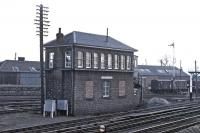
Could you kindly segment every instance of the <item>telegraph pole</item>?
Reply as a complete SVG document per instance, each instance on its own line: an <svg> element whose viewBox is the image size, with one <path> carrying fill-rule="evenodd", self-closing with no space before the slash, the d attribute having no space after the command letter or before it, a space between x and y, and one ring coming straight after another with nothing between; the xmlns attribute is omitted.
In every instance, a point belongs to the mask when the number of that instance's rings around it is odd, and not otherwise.
<svg viewBox="0 0 200 133"><path fill-rule="evenodd" d="M45 92L46 94L46 90L44 86L44 82L45 76L44 71L44 67L43 50L43 36L49 36L45 33L48 33L48 26L50 26L49 23L51 21L47 21L48 17L48 14L46 13L50 12L47 10L50 8L46 7L44 7L41 3L40 5L36 5L37 9L36 7L36 15L35 24L39 26L36 28L40 30L35 31L38 33L36 34L40 36L40 70L41 86L41 113L43 113L44 101L46 97Z"/></svg>

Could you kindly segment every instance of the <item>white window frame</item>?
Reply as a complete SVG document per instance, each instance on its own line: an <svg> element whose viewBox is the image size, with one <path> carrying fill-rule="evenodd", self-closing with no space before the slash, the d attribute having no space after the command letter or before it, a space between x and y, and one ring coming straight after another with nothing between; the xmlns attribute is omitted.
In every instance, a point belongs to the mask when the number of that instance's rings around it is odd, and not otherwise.
<svg viewBox="0 0 200 133"><path fill-rule="evenodd" d="M94 53L93 56L94 54L94 64L93 65L95 69L98 69L98 53Z"/></svg>
<svg viewBox="0 0 200 133"><path fill-rule="evenodd" d="M54 52L50 52L49 55L49 68L53 68L54 64Z"/></svg>
<svg viewBox="0 0 200 133"><path fill-rule="evenodd" d="M103 87L102 85L103 89L103 98L107 98L110 97L111 82L108 80L103 80Z"/></svg>
<svg viewBox="0 0 200 133"><path fill-rule="evenodd" d="M115 67L113 68L118 69L119 69L119 57L116 53L114 57L115 57Z"/></svg>
<svg viewBox="0 0 200 133"><path fill-rule="evenodd" d="M125 68L125 56L123 55L121 55L121 70L124 70Z"/></svg>
<svg viewBox="0 0 200 133"><path fill-rule="evenodd" d="M105 54L103 53L101 53L101 69L105 69Z"/></svg>
<svg viewBox="0 0 200 133"><path fill-rule="evenodd" d="M127 63L126 61L127 65L127 70L131 70L131 57L129 56L127 56Z"/></svg>
<svg viewBox="0 0 200 133"><path fill-rule="evenodd" d="M91 53L90 52L86 52L86 68L91 68Z"/></svg>
<svg viewBox="0 0 200 133"><path fill-rule="evenodd" d="M108 69L112 69L112 54L108 54Z"/></svg>
<svg viewBox="0 0 200 133"><path fill-rule="evenodd" d="M82 51L78 51L78 55L77 62L78 68L83 68L83 52Z"/></svg>
<svg viewBox="0 0 200 133"><path fill-rule="evenodd" d="M67 50L69 51L65 51L65 68L70 68L72 63L71 55L71 51Z"/></svg>

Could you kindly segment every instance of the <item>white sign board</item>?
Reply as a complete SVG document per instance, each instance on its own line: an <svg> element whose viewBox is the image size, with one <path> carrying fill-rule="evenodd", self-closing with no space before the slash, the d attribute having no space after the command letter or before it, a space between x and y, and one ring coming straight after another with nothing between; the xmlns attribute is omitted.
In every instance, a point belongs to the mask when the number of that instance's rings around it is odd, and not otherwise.
<svg viewBox="0 0 200 133"><path fill-rule="evenodd" d="M101 79L113 79L113 77L111 76L101 76Z"/></svg>

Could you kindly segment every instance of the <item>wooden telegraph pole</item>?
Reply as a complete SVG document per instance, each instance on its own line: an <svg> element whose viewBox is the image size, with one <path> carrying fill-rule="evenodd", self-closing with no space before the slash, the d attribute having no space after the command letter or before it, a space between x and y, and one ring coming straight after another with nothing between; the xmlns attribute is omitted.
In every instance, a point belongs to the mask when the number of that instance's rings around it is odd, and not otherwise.
<svg viewBox="0 0 200 133"><path fill-rule="evenodd" d="M36 10L36 15L35 24L37 25L37 29L40 29L36 31L38 33L36 34L40 36L40 69L41 85L41 113L43 113L44 101L46 97L46 93L44 85L45 74L44 73L44 67L43 50L44 50L43 47L43 36L48 36L47 33L48 33L47 29L48 31L48 26L50 26L49 23L51 21L47 21L48 17L48 11L49 13L48 9L50 8L46 7L44 7L41 3L40 5L36 5L37 9Z"/></svg>

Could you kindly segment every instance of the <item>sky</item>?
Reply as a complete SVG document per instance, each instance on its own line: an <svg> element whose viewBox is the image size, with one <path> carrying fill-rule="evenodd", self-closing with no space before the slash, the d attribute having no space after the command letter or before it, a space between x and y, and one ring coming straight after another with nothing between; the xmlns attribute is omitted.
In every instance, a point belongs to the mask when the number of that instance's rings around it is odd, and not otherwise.
<svg viewBox="0 0 200 133"><path fill-rule="evenodd" d="M36 36L36 25L34 25L34 20L36 17L36 5L42 4L45 6L49 7L49 17L50 24L48 37L44 37L44 43L55 39L59 27L62 28L62 33L67 34L73 31L79 31L104 35L106 35L106 28L109 28L109 36L114 38L138 50L135 54L139 56L139 64L156 65L160 65L160 60L166 55L169 59L172 66L173 48L168 46L174 42L175 46L175 50L176 66L179 67L181 59L183 69L186 71L190 70L194 70L194 61L197 60L198 69L200 69L200 0L56 0L2 0L0 3L0 52L0 61L8 59L13 60L16 52L18 56L22 56L29 60L39 60L39 36Z"/></svg>

